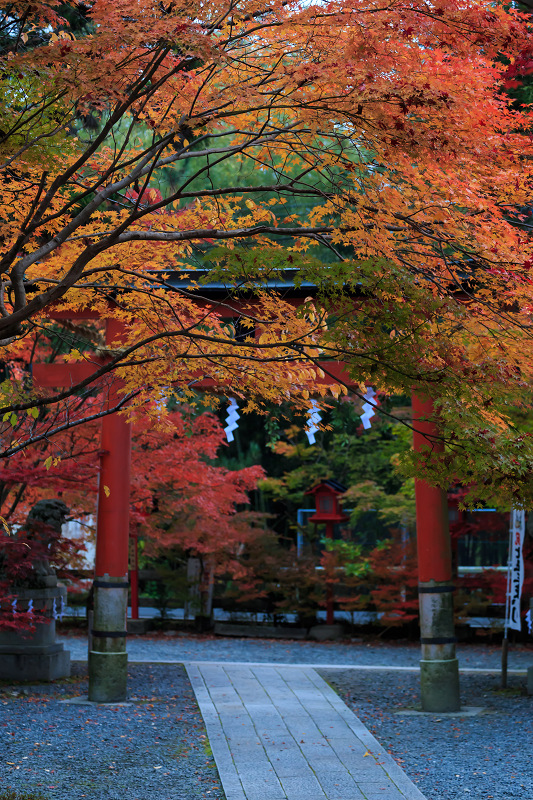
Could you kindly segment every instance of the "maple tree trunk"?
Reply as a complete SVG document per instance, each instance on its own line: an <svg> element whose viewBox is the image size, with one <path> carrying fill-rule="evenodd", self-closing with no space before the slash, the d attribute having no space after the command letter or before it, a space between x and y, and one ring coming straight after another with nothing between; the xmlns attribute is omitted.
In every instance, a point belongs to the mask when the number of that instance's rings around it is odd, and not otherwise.
<svg viewBox="0 0 533 800"><path fill-rule="evenodd" d="M419 598L421 641L421 698L423 710L436 713L459 711L460 705L458 663L455 652L451 544L449 530L446 490L432 486L417 478L415 482L419 579ZM428 451L441 452L445 447L440 439L437 423L422 418L434 416L433 401L413 394L414 449L418 452Z"/></svg>
<svg viewBox="0 0 533 800"><path fill-rule="evenodd" d="M96 553L94 589L94 612L92 636L92 648L89 654L89 700L96 702L118 702L126 699L127 689L126 619L128 599L128 563L131 441L131 425L118 413L104 417L102 422L101 441L101 465L98 492ZM108 320L105 340L110 344L120 332L120 323L115 320ZM109 406L117 405L119 387L115 381L109 391Z"/></svg>

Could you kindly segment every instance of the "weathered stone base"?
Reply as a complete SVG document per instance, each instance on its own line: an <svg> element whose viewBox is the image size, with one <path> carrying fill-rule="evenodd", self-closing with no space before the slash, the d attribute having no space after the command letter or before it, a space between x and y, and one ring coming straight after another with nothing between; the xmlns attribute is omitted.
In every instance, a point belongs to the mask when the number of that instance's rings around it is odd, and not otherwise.
<svg viewBox="0 0 533 800"><path fill-rule="evenodd" d="M527 668L527 694L529 695L533 695L533 666Z"/></svg>
<svg viewBox="0 0 533 800"><path fill-rule="evenodd" d="M240 637L290 639L305 639L307 634L307 629L303 628L287 628L263 625L250 625L244 624L216 622L214 626L214 631L215 635Z"/></svg>
<svg viewBox="0 0 533 800"><path fill-rule="evenodd" d="M70 676L70 653L64 650L63 645L55 642L55 620L53 616L54 602L58 607L62 597L64 603L66 596L66 587L53 584L58 582L55 576L43 576L40 581L45 585L34 588L17 589L16 595L19 609L27 609L31 599L36 609L49 619L45 622L37 623L33 631L5 631L0 633L0 678L4 680L27 681L40 680L49 681Z"/></svg>
<svg viewBox="0 0 533 800"><path fill-rule="evenodd" d="M127 634L140 635L144 634L153 629L153 624L151 619L144 618L142 619L127 619Z"/></svg>
<svg viewBox="0 0 533 800"><path fill-rule="evenodd" d="M90 702L109 703L126 701L127 695L127 680L126 623L128 592L127 576L96 576L94 582L94 610L91 631L91 645L88 656L89 678L89 698Z"/></svg>
<svg viewBox="0 0 533 800"><path fill-rule="evenodd" d="M455 712L460 710L460 697L458 659L454 658L443 660L420 660L420 667L421 693L423 711L440 713L445 712Z"/></svg>
<svg viewBox="0 0 533 800"><path fill-rule="evenodd" d="M9 649L0 646L0 679L5 680L27 681L40 680L50 681L70 676L70 653L64 650L62 643L45 647L33 647L29 646Z"/></svg>
<svg viewBox="0 0 533 800"><path fill-rule="evenodd" d="M342 638L344 630L342 624L323 624L321 625L316 625L310 628L308 635L310 639L317 641L321 641L334 640Z"/></svg>
<svg viewBox="0 0 533 800"><path fill-rule="evenodd" d="M89 698L90 702L109 703L125 701L127 696L127 652L100 652L91 650L88 657L89 679Z"/></svg>

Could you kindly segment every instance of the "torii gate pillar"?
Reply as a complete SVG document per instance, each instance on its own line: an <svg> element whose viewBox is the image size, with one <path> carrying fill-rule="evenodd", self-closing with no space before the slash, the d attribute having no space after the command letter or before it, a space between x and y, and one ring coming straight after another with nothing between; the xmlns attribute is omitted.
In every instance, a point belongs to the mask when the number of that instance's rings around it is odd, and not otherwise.
<svg viewBox="0 0 533 800"><path fill-rule="evenodd" d="M92 647L89 653L89 700L97 702L118 702L126 699L127 685L126 621L128 601L128 556L130 489L131 425L120 415L115 413L103 418L101 432L100 468L98 492L96 551L94 590L94 611L92 637ZM120 337L121 324L113 319L108 319L106 330L106 341L109 345ZM109 389L108 404L112 408L121 400L118 391L121 385L114 381Z"/></svg>
<svg viewBox="0 0 533 800"><path fill-rule="evenodd" d="M421 698L423 711L440 713L460 711L460 699L458 661L456 657L453 612L452 561L448 517L447 494L445 490L431 486L424 481L417 479L415 485L419 579L419 598L421 641ZM414 450L420 452L425 450L442 451L445 445L438 439L439 431L435 422L420 418L434 416L433 401L414 395L412 399L414 434Z"/></svg>

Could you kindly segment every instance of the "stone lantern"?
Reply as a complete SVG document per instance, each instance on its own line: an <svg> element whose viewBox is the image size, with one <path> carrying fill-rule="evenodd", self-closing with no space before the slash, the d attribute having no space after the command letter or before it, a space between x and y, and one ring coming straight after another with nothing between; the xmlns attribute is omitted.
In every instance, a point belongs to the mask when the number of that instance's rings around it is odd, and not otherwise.
<svg viewBox="0 0 533 800"><path fill-rule="evenodd" d="M34 632L16 632L8 631L0 632L0 680L51 680L70 676L70 653L63 646L55 641L55 621L65 603L66 595L66 588L58 583L57 576L45 557L33 561L31 574L21 586L14 586L12 593L16 598L16 607L21 611L33 609L46 618L46 622L36 623ZM66 505L61 500L42 500L35 504L28 516L25 529L29 541L40 527L50 531L50 538L60 536L62 525L68 513Z"/></svg>

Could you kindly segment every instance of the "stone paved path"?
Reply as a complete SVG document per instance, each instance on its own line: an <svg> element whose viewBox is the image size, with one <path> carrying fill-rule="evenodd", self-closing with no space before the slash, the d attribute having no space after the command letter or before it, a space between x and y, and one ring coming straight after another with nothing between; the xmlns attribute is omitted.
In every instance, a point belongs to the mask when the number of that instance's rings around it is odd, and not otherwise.
<svg viewBox="0 0 533 800"><path fill-rule="evenodd" d="M186 667L202 713L227 800L425 800L422 794L364 726L312 667L189 663Z"/></svg>

